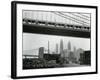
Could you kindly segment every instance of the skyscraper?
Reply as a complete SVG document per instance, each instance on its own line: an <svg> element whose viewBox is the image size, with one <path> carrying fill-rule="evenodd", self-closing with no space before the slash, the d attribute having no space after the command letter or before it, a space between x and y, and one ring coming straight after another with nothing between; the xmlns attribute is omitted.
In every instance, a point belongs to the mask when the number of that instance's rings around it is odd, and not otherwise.
<svg viewBox="0 0 100 80"><path fill-rule="evenodd" d="M39 50L39 58L43 58L44 52L44 47L40 47Z"/></svg>
<svg viewBox="0 0 100 80"><path fill-rule="evenodd" d="M76 47L74 45L73 49L75 53L76 50Z"/></svg>
<svg viewBox="0 0 100 80"><path fill-rule="evenodd" d="M68 50L71 51L71 44L69 40L68 45Z"/></svg>
<svg viewBox="0 0 100 80"><path fill-rule="evenodd" d="M58 44L56 44L56 54L58 54Z"/></svg>
<svg viewBox="0 0 100 80"><path fill-rule="evenodd" d="M77 51L75 45L73 48L73 52L75 57L77 56Z"/></svg>
<svg viewBox="0 0 100 80"><path fill-rule="evenodd" d="M60 43L60 53L64 52L63 51L63 40L61 38Z"/></svg>
<svg viewBox="0 0 100 80"><path fill-rule="evenodd" d="M63 40L61 38L60 43L60 51L61 57L64 57L63 46Z"/></svg>

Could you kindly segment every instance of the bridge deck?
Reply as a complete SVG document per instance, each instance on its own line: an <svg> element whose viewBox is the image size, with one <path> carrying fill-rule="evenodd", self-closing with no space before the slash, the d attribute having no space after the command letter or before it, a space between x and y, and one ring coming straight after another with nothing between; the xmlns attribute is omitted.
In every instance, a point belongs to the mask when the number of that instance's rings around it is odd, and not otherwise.
<svg viewBox="0 0 100 80"><path fill-rule="evenodd" d="M57 35L68 36L77 37L86 38L90 38L90 31L79 30L71 29L72 28L67 29L58 27L53 27L46 25L48 26L34 24L23 24L23 32L30 33L40 33L44 34Z"/></svg>

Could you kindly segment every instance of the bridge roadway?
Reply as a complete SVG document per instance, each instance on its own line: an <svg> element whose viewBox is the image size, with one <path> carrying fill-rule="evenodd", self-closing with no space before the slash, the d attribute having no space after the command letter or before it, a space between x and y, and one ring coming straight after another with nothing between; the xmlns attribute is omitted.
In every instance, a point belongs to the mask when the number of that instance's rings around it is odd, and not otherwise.
<svg viewBox="0 0 100 80"><path fill-rule="evenodd" d="M27 58L28 57L38 57L38 55L23 55L23 57Z"/></svg>
<svg viewBox="0 0 100 80"><path fill-rule="evenodd" d="M48 22L50 23L37 21L26 20L28 21L23 20L23 32L30 33L39 33L43 34L56 35L68 36L77 37L86 38L90 38L90 27L86 27L73 25L68 24L68 25L61 24L59 23L60 24L56 23L52 23Z"/></svg>

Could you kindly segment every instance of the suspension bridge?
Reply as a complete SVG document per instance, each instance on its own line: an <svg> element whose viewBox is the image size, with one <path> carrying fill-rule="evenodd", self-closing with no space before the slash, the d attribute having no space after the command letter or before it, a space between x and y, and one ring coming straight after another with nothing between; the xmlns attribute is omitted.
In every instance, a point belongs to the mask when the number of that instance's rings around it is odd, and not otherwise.
<svg viewBox="0 0 100 80"><path fill-rule="evenodd" d="M79 13L65 12L45 11L23 11L23 21L22 19L23 25L23 32L30 33L40 33L47 34L56 35L71 36L75 37L90 38L90 34L91 28L90 30L91 24L91 16L88 12L87 14L85 13Z"/></svg>

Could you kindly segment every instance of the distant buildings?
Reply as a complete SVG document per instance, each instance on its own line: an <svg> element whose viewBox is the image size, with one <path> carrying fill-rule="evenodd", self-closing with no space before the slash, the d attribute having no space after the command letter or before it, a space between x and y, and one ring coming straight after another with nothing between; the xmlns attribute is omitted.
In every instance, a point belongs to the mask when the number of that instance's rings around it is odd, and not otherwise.
<svg viewBox="0 0 100 80"><path fill-rule="evenodd" d="M79 63L80 55L81 54L85 53L84 52L84 50L80 48L76 50L74 50L75 58L76 56L76 61L78 61Z"/></svg>
<svg viewBox="0 0 100 80"><path fill-rule="evenodd" d="M37 56L35 55L34 54L33 58L38 56L38 58L48 60L48 61L53 60L57 60L55 61L59 62L59 59L63 61L63 63L67 63L65 62L69 63L67 62L82 64L88 64L89 65L91 61L91 56L90 51L85 51L82 49L81 48L77 49L76 48L74 45L73 50L72 52L71 47L72 49L71 44L70 40L67 45L67 48L64 48L64 44L65 45L62 39L60 40L60 44L59 46L57 42L55 46L55 51L52 51L51 53L50 48L49 44L50 44L48 40L48 49L45 49L45 47L40 47L38 50L38 55ZM33 50L31 51L26 51L27 53L31 53L35 51ZM30 58L30 55L25 55L25 57L29 56ZM36 49L35 52L37 51Z"/></svg>
<svg viewBox="0 0 100 80"><path fill-rule="evenodd" d="M52 52L49 45L50 43L48 40L47 46L48 44L47 49L44 47L40 47L37 49L33 49L30 51L31 50L27 50L23 53L25 54L26 53L27 55L22 55L24 56L23 61L23 69L28 69L43 68L50 68L59 67L63 67L72 66L72 67L76 65L80 66L81 65L91 65L91 54L90 50L86 51L84 51L84 50L80 48L76 49L75 45L73 48L73 49L72 51L71 43L69 40L68 44L64 44L63 40L61 39L59 43L61 44L59 46L58 43L56 43L55 48L54 52L53 50ZM67 45L67 48L65 48L65 45ZM31 52L31 55L28 55L28 52L30 54ZM33 55L37 53L38 53L38 55Z"/></svg>
<svg viewBox="0 0 100 80"><path fill-rule="evenodd" d="M76 58L73 52L71 51L70 50L68 57L69 62L70 62L74 63L76 60Z"/></svg>
<svg viewBox="0 0 100 80"><path fill-rule="evenodd" d="M68 49L64 49L63 46L63 40L61 40L60 43L60 52L61 58L64 58L65 62L63 63L65 63L67 59L67 63L69 61L74 62L76 60L74 52L71 51L71 44L69 40L68 45Z"/></svg>

